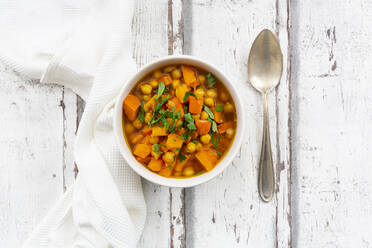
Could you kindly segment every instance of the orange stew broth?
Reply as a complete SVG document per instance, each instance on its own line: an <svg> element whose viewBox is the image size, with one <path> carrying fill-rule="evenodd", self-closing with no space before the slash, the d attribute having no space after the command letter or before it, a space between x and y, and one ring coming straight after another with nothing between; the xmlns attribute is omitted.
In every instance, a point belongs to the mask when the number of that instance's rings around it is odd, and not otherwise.
<svg viewBox="0 0 372 248"><path fill-rule="evenodd" d="M236 130L236 111L234 102L226 87L212 74L190 65L170 65L149 73L136 84L123 102L123 128L126 141L136 159L144 166L155 173L165 177L184 178L200 175L213 169L228 151L233 141Z"/></svg>

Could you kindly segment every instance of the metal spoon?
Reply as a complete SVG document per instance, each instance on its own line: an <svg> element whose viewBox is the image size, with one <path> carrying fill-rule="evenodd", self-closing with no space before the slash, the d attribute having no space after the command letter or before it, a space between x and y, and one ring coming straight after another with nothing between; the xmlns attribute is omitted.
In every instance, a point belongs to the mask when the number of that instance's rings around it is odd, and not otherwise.
<svg viewBox="0 0 372 248"><path fill-rule="evenodd" d="M278 85L282 74L283 60L280 46L276 38L272 32L266 29L261 31L255 40L251 48L248 61L248 78L253 87L263 95L263 131L261 152L259 165L258 188L260 196L263 201L268 202L273 198L275 184L274 181L274 172L272 155L270 139L269 126L268 106L267 101L267 95L272 89Z"/></svg>

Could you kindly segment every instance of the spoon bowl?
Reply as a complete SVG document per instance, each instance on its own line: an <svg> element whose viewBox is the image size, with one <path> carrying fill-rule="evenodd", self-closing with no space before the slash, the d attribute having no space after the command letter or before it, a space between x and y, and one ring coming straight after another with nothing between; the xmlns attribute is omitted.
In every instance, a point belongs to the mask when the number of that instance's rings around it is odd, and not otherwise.
<svg viewBox="0 0 372 248"><path fill-rule="evenodd" d="M274 177L274 171L271 146L270 138L267 96L268 92L274 88L279 84L282 73L283 65L283 59L279 43L274 34L265 28L256 38L252 45L248 61L248 78L253 87L263 95L263 131L262 144L259 164L258 183L258 188L260 196L263 201L268 202L273 198L275 184Z"/></svg>

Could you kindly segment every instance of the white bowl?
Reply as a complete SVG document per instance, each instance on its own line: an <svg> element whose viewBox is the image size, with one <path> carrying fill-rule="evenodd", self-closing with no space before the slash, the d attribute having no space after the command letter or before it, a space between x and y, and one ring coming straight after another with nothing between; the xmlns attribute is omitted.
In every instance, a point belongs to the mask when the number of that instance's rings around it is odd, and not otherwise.
<svg viewBox="0 0 372 248"><path fill-rule="evenodd" d="M244 117L244 113L241 99L237 90L232 82L220 70L208 63L192 56L186 56L167 56L152 62L142 68L131 78L126 82L117 99L114 112L114 130L121 153L131 168L138 174L151 182L170 187L191 187L206 182L219 174L230 164L237 153L241 145L243 137ZM215 168L209 172L194 177L182 179L170 178L166 178L150 171L137 161L130 150L125 140L122 128L122 119L123 115L122 106L123 101L137 82L150 72L161 67L174 64L189 64L210 72L220 80L228 89L235 103L237 114L237 128L235 137L231 146L228 152L221 161L217 164Z"/></svg>

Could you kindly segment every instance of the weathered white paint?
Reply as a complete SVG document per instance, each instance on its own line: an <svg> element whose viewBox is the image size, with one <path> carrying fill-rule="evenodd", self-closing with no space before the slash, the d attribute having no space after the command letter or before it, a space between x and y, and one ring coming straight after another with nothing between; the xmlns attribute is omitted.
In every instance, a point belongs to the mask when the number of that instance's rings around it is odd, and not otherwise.
<svg viewBox="0 0 372 248"><path fill-rule="evenodd" d="M294 242L294 247L372 247L372 171L371 166L372 128L372 72L372 41L371 22L372 1L367 0L325 1L294 1L292 5L292 36L291 40L293 55L292 82L293 112L292 119L293 177L292 197Z"/></svg>

